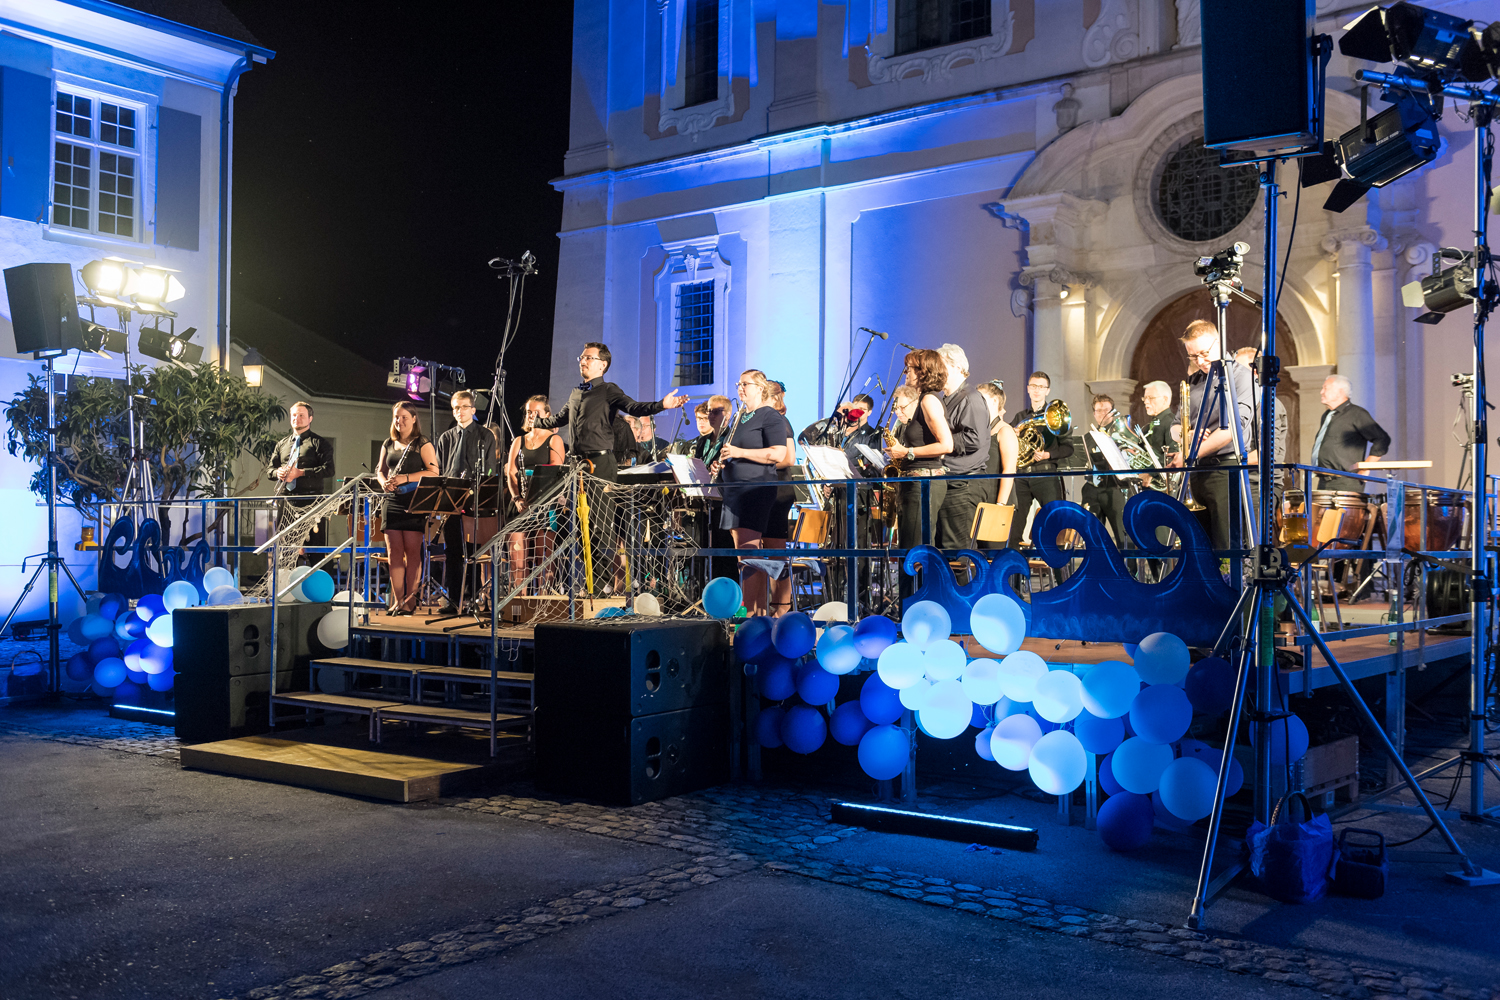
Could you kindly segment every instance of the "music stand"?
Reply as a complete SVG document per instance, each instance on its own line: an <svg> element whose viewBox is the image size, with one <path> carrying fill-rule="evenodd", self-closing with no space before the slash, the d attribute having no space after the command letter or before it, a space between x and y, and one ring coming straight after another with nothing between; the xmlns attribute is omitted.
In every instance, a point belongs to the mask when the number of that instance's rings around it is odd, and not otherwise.
<svg viewBox="0 0 1500 1000"><path fill-rule="evenodd" d="M467 479L457 477L423 476L412 492L407 509L410 514L439 515L445 517L462 514L472 494L471 486ZM423 541L424 581L430 583L432 579L430 563L430 546ZM428 619L429 623L446 619Z"/></svg>

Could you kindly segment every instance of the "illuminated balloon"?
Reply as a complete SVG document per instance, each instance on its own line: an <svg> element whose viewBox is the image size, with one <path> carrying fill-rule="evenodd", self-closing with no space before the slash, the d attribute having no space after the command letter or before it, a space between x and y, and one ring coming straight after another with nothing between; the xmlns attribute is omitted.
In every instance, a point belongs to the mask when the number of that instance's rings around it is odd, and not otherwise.
<svg viewBox="0 0 1500 1000"><path fill-rule="evenodd" d="M70 657L66 665L66 674L69 679L79 682L91 680L93 671L93 666L85 652L79 652Z"/></svg>
<svg viewBox="0 0 1500 1000"><path fill-rule="evenodd" d="M779 654L793 660L797 659L812 651L817 639L816 628L808 615L802 612L793 612L774 619L772 630L773 644Z"/></svg>
<svg viewBox="0 0 1500 1000"><path fill-rule="evenodd" d="M1032 748L1043 735L1037 722L1028 715L1013 715L1002 720L995 726L991 741L991 750L994 760L1004 768L1014 771L1026 770L1029 764Z"/></svg>
<svg viewBox="0 0 1500 1000"><path fill-rule="evenodd" d="M1146 636L1139 644L1133 658L1136 670L1142 681L1148 684L1182 684L1190 668L1191 658L1187 645L1175 635L1163 631Z"/></svg>
<svg viewBox="0 0 1500 1000"><path fill-rule="evenodd" d="M1110 796L1099 809L1097 816L1097 828L1101 841L1113 851L1135 851L1149 842L1154 822L1154 813L1150 795L1122 792Z"/></svg>
<svg viewBox="0 0 1500 1000"><path fill-rule="evenodd" d="M1112 764L1113 752L1100 759L1098 777L1099 785L1106 795L1113 796L1125 792L1113 775Z"/></svg>
<svg viewBox="0 0 1500 1000"><path fill-rule="evenodd" d="M887 647L879 655L877 663L877 672L886 685L897 690L911 686L924 677L925 663L921 650L908 642L897 642Z"/></svg>
<svg viewBox="0 0 1500 1000"><path fill-rule="evenodd" d="M1194 821L1183 819L1174 815L1165 805L1162 799L1162 792L1160 788L1150 795L1156 825L1168 830L1175 831L1185 830L1192 826Z"/></svg>
<svg viewBox="0 0 1500 1000"><path fill-rule="evenodd" d="M976 641L990 652L1004 656L1019 650L1025 637L1026 625L1024 612L1017 601L1004 594L990 593L979 598L972 607L970 619L972 632Z"/></svg>
<svg viewBox="0 0 1500 1000"><path fill-rule="evenodd" d="M796 691L794 667L790 661L782 658L778 658L773 662L763 663L757 676L760 693L764 698L773 701L781 701L791 697Z"/></svg>
<svg viewBox="0 0 1500 1000"><path fill-rule="evenodd" d="M900 702L898 692L883 682L877 673L871 673L863 684L859 699L861 711L872 724L884 725L896 722L902 715L903 707Z"/></svg>
<svg viewBox="0 0 1500 1000"><path fill-rule="evenodd" d="M772 649L771 635L772 619L765 615L758 615L747 619L735 628L733 644L736 656L743 662L757 662L768 651Z"/></svg>
<svg viewBox="0 0 1500 1000"><path fill-rule="evenodd" d="M861 767L868 776L877 780L887 780L897 777L905 770L910 754L910 737L895 725L877 725L864 734L859 743L858 758Z"/></svg>
<svg viewBox="0 0 1500 1000"><path fill-rule="evenodd" d="M104 595L100 600L97 611L100 616L113 621L118 619L121 615L130 611L128 599L121 593L110 593Z"/></svg>
<svg viewBox="0 0 1500 1000"><path fill-rule="evenodd" d="M245 599L239 590L232 586L220 586L210 592L207 602L208 606L223 606L239 604Z"/></svg>
<svg viewBox="0 0 1500 1000"><path fill-rule="evenodd" d="M827 726L822 713L809 705L796 705L786 711L781 722L781 739L786 747L796 753L805 755L814 752L823 745L827 736Z"/></svg>
<svg viewBox="0 0 1500 1000"><path fill-rule="evenodd" d="M1031 707L1030 703L1013 701L1002 696L993 706L993 717L996 722L1010 716L1027 714Z"/></svg>
<svg viewBox="0 0 1500 1000"><path fill-rule="evenodd" d="M221 586L234 586L235 582L233 574L226 568L218 566L212 566L205 571L202 582L203 589L209 593Z"/></svg>
<svg viewBox="0 0 1500 1000"><path fill-rule="evenodd" d="M122 644L127 644L134 640L143 636L146 623L136 616L133 611L126 611L117 617L114 629L114 637Z"/></svg>
<svg viewBox="0 0 1500 1000"><path fill-rule="evenodd" d="M967 664L967 658L963 648L960 644L950 639L941 639L930 645L924 652L924 668L926 677L931 681L955 680L960 678Z"/></svg>
<svg viewBox="0 0 1500 1000"><path fill-rule="evenodd" d="M895 623L884 615L874 615L861 619L855 626L854 643L862 657L872 659L879 657L881 653L897 639L897 629Z"/></svg>
<svg viewBox="0 0 1500 1000"><path fill-rule="evenodd" d="M857 746L864 734L871 728L872 724L865 716L856 699L837 706L828 722L829 733L837 743L847 746Z"/></svg>
<svg viewBox="0 0 1500 1000"><path fill-rule="evenodd" d="M1121 661L1104 661L1091 668L1082 678L1082 695L1083 707L1098 718L1117 718L1127 713L1140 688L1140 678L1134 667Z"/></svg>
<svg viewBox="0 0 1500 1000"><path fill-rule="evenodd" d="M162 647L148 642L147 646L141 653L139 659L139 669L145 672L148 676L161 673L172 673L173 659L173 650L169 647Z"/></svg>
<svg viewBox="0 0 1500 1000"><path fill-rule="evenodd" d="M923 651L940 640L948 639L952 631L951 620L947 610L934 601L916 601L904 611L901 624L901 632L906 642Z"/></svg>
<svg viewBox="0 0 1500 1000"><path fill-rule="evenodd" d="M1183 690L1171 684L1153 684L1141 690L1132 704L1129 715L1131 727L1139 738L1151 743L1164 744L1175 742L1185 734L1192 720L1192 706Z"/></svg>
<svg viewBox="0 0 1500 1000"><path fill-rule="evenodd" d="M148 638L142 637L131 642L124 651L123 657L128 669L140 669L140 659L148 651L157 647Z"/></svg>
<svg viewBox="0 0 1500 1000"><path fill-rule="evenodd" d="M187 607L196 607L200 602L200 596L195 586L187 581L179 580L166 585L161 598L168 612Z"/></svg>
<svg viewBox="0 0 1500 1000"><path fill-rule="evenodd" d="M1174 759L1172 748L1167 745L1147 742L1138 736L1123 741L1112 754L1111 769L1115 779L1124 790L1147 796L1158 787L1162 774Z"/></svg>
<svg viewBox="0 0 1500 1000"><path fill-rule="evenodd" d="M986 761L995 761L991 747L991 742L994 726L987 726L977 733L975 739L975 748L976 754Z"/></svg>
<svg viewBox="0 0 1500 1000"><path fill-rule="evenodd" d="M1163 772L1160 778L1159 789L1162 803L1172 815L1184 820L1195 821L1209 815L1213 805L1217 775L1204 761L1191 757L1184 757L1173 761Z"/></svg>
<svg viewBox="0 0 1500 1000"><path fill-rule="evenodd" d="M1034 687L1033 708L1043 719L1055 723L1066 723L1076 718L1083 709L1081 682L1070 670L1050 670L1036 681Z"/></svg>
<svg viewBox="0 0 1500 1000"><path fill-rule="evenodd" d="M711 618L728 619L735 615L742 603L741 589L737 581L728 577L716 577L705 586L702 595L702 603L705 611Z"/></svg>
<svg viewBox="0 0 1500 1000"><path fill-rule="evenodd" d="M1003 696L1000 681L998 661L987 658L977 658L966 663L961 679L964 690L970 701L977 705L993 705L1000 701Z"/></svg>
<svg viewBox="0 0 1500 1000"><path fill-rule="evenodd" d="M1038 788L1047 794L1066 795L1082 784L1087 774L1088 766L1088 755L1075 735L1064 730L1059 730L1041 736L1032 748L1028 768L1031 778Z"/></svg>
<svg viewBox="0 0 1500 1000"><path fill-rule="evenodd" d="M1244 770L1238 759L1231 757L1230 762L1230 769L1225 791L1225 798L1233 796L1242 789L1244 781ZM1205 746L1202 750L1194 753L1194 757L1202 761L1214 772L1216 782L1223 755L1222 750Z"/></svg>
<svg viewBox="0 0 1500 1000"><path fill-rule="evenodd" d="M955 678L934 683L919 713L920 721L927 734L937 739L952 739L963 733L969 726L972 715L972 704L964 693L961 683Z"/></svg>
<svg viewBox="0 0 1500 1000"><path fill-rule="evenodd" d="M799 696L809 705L822 705L832 701L837 694L839 686L838 677L823 669L816 660L809 660L797 668L794 675L796 690Z"/></svg>
<svg viewBox="0 0 1500 1000"><path fill-rule="evenodd" d="M173 641L173 625L171 612L154 618L147 626L147 637L155 644L161 646L171 646Z"/></svg>
<svg viewBox="0 0 1500 1000"><path fill-rule="evenodd" d="M862 658L854 643L854 628L846 625L835 625L826 628L818 641L816 648L818 661L827 672L836 676L850 673L858 667Z"/></svg>
<svg viewBox="0 0 1500 1000"><path fill-rule="evenodd" d="M1124 739L1124 726L1120 719L1101 719L1087 712L1082 712L1074 720L1074 733L1085 750L1090 753L1101 755L1111 753Z"/></svg>
<svg viewBox="0 0 1500 1000"><path fill-rule="evenodd" d="M1229 709L1235 692L1235 674L1228 661L1218 657L1209 657L1198 662L1190 668L1184 682L1184 689L1195 710L1211 715L1217 715Z"/></svg>
<svg viewBox="0 0 1500 1000"><path fill-rule="evenodd" d="M926 704L934 684L924 679L919 679L914 683L898 690L898 694L902 707L912 711L920 711Z"/></svg>
<svg viewBox="0 0 1500 1000"><path fill-rule="evenodd" d="M349 636L348 610L335 608L326 613L319 619L316 632L318 643L331 650L339 650L348 646Z"/></svg>
<svg viewBox="0 0 1500 1000"><path fill-rule="evenodd" d="M286 578L278 580L278 587L285 592L284 599L300 603L306 603L308 599L304 596L301 586L301 581L307 577L312 571L309 566L296 566L290 572Z"/></svg>
<svg viewBox="0 0 1500 1000"><path fill-rule="evenodd" d="M86 645L88 641L85 638L82 631L84 618L85 616L81 616L72 620L67 627L67 635L70 641L77 645Z"/></svg>
<svg viewBox="0 0 1500 1000"><path fill-rule="evenodd" d="M1049 672L1046 662L1038 654L1025 650L1021 650L1010 654L1000 661L999 676L1002 692L1006 698L1019 702L1031 702L1035 695L1035 685L1038 680Z"/></svg>
<svg viewBox="0 0 1500 1000"><path fill-rule="evenodd" d="M147 675L146 681L150 690L160 692L171 690L175 682L175 672L169 671Z"/></svg>
<svg viewBox="0 0 1500 1000"><path fill-rule="evenodd" d="M138 617L147 622L164 613L166 609L161 596L156 594L146 594L138 600L135 611Z"/></svg>
<svg viewBox="0 0 1500 1000"><path fill-rule="evenodd" d="M1303 721L1297 715L1291 715L1282 720L1277 720L1271 723L1271 736L1270 747L1273 766L1283 766L1289 762L1294 763L1305 755L1309 748L1309 733ZM1257 726L1251 725L1250 729L1252 746L1257 744L1256 733Z"/></svg>
<svg viewBox="0 0 1500 1000"><path fill-rule="evenodd" d="M127 670L123 660L117 657L109 657L101 660L93 666L93 682L97 687L105 689L113 689L126 679Z"/></svg>
<svg viewBox="0 0 1500 1000"><path fill-rule="evenodd" d="M80 645L84 645L94 641L112 636L115 631L115 622L98 614L88 614L80 617L78 631L82 638Z"/></svg>
<svg viewBox="0 0 1500 1000"><path fill-rule="evenodd" d="M780 708L774 706L763 709L757 718L756 727L756 737L760 745L765 748L774 748L782 746L781 725L786 713Z"/></svg>
<svg viewBox="0 0 1500 1000"><path fill-rule="evenodd" d="M112 635L108 637L97 639L89 643L87 651L90 661L95 664L104 658L116 657L120 656L120 645Z"/></svg>

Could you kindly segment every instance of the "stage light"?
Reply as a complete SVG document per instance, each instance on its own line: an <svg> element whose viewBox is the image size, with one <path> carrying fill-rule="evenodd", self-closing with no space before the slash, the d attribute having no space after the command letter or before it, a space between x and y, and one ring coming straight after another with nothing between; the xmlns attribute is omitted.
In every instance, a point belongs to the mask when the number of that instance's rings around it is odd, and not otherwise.
<svg viewBox="0 0 1500 1000"><path fill-rule="evenodd" d="M427 377L425 366L418 365L410 368L405 372L405 390L409 398L417 402L425 402L431 389L431 380Z"/></svg>
<svg viewBox="0 0 1500 1000"><path fill-rule="evenodd" d="M250 346L242 360L242 370L246 383L252 387L262 387L264 374L264 360L256 348Z"/></svg>
<svg viewBox="0 0 1500 1000"><path fill-rule="evenodd" d="M1482 82L1492 74L1486 64L1485 35L1477 36L1472 30L1473 22L1401 1L1386 8L1375 7L1348 25L1339 43L1340 50L1345 56L1376 62L1400 62L1422 73L1444 78L1458 76L1471 82Z"/></svg>
<svg viewBox="0 0 1500 1000"><path fill-rule="evenodd" d="M1475 275L1469 255L1465 254L1460 262L1427 277L1408 283L1402 287L1403 304L1412 308L1424 308L1428 310L1415 318L1417 322L1432 325L1440 323L1446 313L1471 305L1474 299ZM1439 251L1435 259L1440 261L1445 251Z"/></svg>
<svg viewBox="0 0 1500 1000"><path fill-rule="evenodd" d="M160 360L186 365L196 364L202 359L203 347L189 343L191 336L196 332L196 328L190 328L181 335L174 335L155 327L141 328L138 341L138 348L142 354Z"/></svg>
<svg viewBox="0 0 1500 1000"><path fill-rule="evenodd" d="M85 286L92 295L119 296L125 287L129 262L119 258L106 258L93 261L83 267L80 273Z"/></svg>
<svg viewBox="0 0 1500 1000"><path fill-rule="evenodd" d="M1408 94L1401 94L1390 99L1393 105L1345 133L1333 142L1332 154L1343 176L1323 206L1327 211L1342 212L1351 206L1371 188L1383 187L1437 158L1440 147L1436 119L1429 103Z"/></svg>
<svg viewBox="0 0 1500 1000"><path fill-rule="evenodd" d="M163 315L176 315L163 304L181 299L185 294L185 289L170 270L157 267L144 267L128 271L124 291L125 295L132 298L138 311Z"/></svg>
<svg viewBox="0 0 1500 1000"><path fill-rule="evenodd" d="M123 331L111 330L99 324L88 321L81 321L81 338L84 350L101 354L114 353L124 353L127 345L126 335Z"/></svg>

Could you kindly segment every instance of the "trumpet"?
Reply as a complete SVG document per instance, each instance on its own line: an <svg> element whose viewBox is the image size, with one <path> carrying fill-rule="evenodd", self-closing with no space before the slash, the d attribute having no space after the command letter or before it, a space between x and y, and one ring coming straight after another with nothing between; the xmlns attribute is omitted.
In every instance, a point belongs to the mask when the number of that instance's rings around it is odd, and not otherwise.
<svg viewBox="0 0 1500 1000"><path fill-rule="evenodd" d="M1071 426L1071 416L1067 404L1061 400L1054 400L1040 413L1035 414L1018 426L1019 449L1018 454L1018 466L1029 466L1035 461L1035 453L1043 448L1044 440L1042 431L1045 430L1055 436L1067 435Z"/></svg>

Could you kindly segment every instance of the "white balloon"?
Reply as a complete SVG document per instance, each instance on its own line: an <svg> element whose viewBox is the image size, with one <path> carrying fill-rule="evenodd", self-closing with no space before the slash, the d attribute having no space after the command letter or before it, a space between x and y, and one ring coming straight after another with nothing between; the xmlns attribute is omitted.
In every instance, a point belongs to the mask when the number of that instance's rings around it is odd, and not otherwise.
<svg viewBox="0 0 1500 1000"><path fill-rule="evenodd" d="M163 647L172 647L174 636L173 632L172 611L155 617L147 626L146 635L155 645Z"/></svg>
<svg viewBox="0 0 1500 1000"><path fill-rule="evenodd" d="M950 616L945 608L933 601L919 601L914 603L904 612L901 622L901 630L903 638L914 647L923 650L940 640L949 638L952 630Z"/></svg>
<svg viewBox="0 0 1500 1000"><path fill-rule="evenodd" d="M1082 679L1082 693L1083 707L1100 719L1117 718L1126 714L1140 689L1140 678L1134 667L1121 661L1103 661L1090 669Z"/></svg>
<svg viewBox="0 0 1500 1000"><path fill-rule="evenodd" d="M358 604L364 603L366 599L363 594L355 594L352 590L346 589L338 592L332 598L331 603L336 607L340 607L347 608L352 601ZM356 608L356 613L363 613L364 608Z"/></svg>
<svg viewBox="0 0 1500 1000"><path fill-rule="evenodd" d="M1135 668L1142 681L1148 684L1165 684L1182 685L1191 665L1191 659L1188 647L1178 636L1164 632L1158 632L1147 636L1139 642L1134 658Z"/></svg>
<svg viewBox="0 0 1500 1000"><path fill-rule="evenodd" d="M1071 721L1083 711L1082 684L1068 668L1050 671L1036 681L1033 705L1038 715L1050 722L1061 724Z"/></svg>
<svg viewBox="0 0 1500 1000"><path fill-rule="evenodd" d="M1044 792L1055 795L1067 795L1080 786L1086 777L1088 766L1088 755L1075 735L1062 729L1041 736L1032 748L1028 768L1032 781Z"/></svg>
<svg viewBox="0 0 1500 1000"><path fill-rule="evenodd" d="M912 685L924 677L924 664L921 650L907 642L898 641L882 651L877 661L877 672L884 683L893 689L900 690Z"/></svg>
<svg viewBox="0 0 1500 1000"><path fill-rule="evenodd" d="M914 683L898 690L898 699L905 708L914 711L920 711L928 702L933 684L925 679L919 679Z"/></svg>
<svg viewBox="0 0 1500 1000"><path fill-rule="evenodd" d="M941 639L931 645L925 650L924 657L925 674L929 680L936 681L956 680L961 676L967 663L967 658L961 645L950 639Z"/></svg>
<svg viewBox="0 0 1500 1000"><path fill-rule="evenodd" d="M234 586L234 575L226 568L218 566L208 567L204 574L202 585L205 592L210 593L219 586Z"/></svg>
<svg viewBox="0 0 1500 1000"><path fill-rule="evenodd" d="M936 696L930 696L927 705L918 712L919 725L934 739L952 739L962 734L968 727L971 720L971 712L970 703L965 698L962 706L955 706Z"/></svg>
<svg viewBox="0 0 1500 1000"><path fill-rule="evenodd" d="M991 739L991 750L996 762L1008 770L1019 771L1028 769L1032 748L1042 736L1039 724L1030 715L1013 715L1001 720L995 727Z"/></svg>
<svg viewBox="0 0 1500 1000"><path fill-rule="evenodd" d="M1007 655L1020 649L1026 629L1024 612L1018 602L1004 594L992 593L985 595L975 602L971 610L971 631L975 638L985 649L1000 655Z"/></svg>
<svg viewBox="0 0 1500 1000"><path fill-rule="evenodd" d="M984 705L995 705L1003 696L1000 681L999 661L987 658L978 658L968 662L962 675L961 680L965 693L973 704Z"/></svg>
<svg viewBox="0 0 1500 1000"><path fill-rule="evenodd" d="M348 616L347 610L331 610L320 618L317 625L317 639L326 648L337 650L347 646L349 639Z"/></svg>
<svg viewBox="0 0 1500 1000"><path fill-rule="evenodd" d="M966 720L972 717L972 703L965 693L961 682L957 679L948 679L933 683L932 688L928 701L929 706L940 703L956 710L962 709Z"/></svg>
<svg viewBox="0 0 1500 1000"><path fill-rule="evenodd" d="M285 592L285 598L296 602L303 603L307 602L307 598L303 595L300 584L301 580L312 572L311 567L305 566L294 567L285 581L277 581L282 590L286 590L287 584L295 584L290 590Z"/></svg>
<svg viewBox="0 0 1500 1000"><path fill-rule="evenodd" d="M1001 686L1004 696L1018 702L1031 702L1035 694L1035 683L1049 672L1046 662L1037 654L1026 650L1019 650L1008 655L1001 661L999 673Z"/></svg>
<svg viewBox="0 0 1500 1000"><path fill-rule="evenodd" d="M643 593L636 596L632 603L632 612L637 615L657 617L663 613L658 599L650 593Z"/></svg>
<svg viewBox="0 0 1500 1000"><path fill-rule="evenodd" d="M847 603L835 601L823 604L815 611L812 617L815 622L825 623L832 622L847 622L849 618Z"/></svg>

